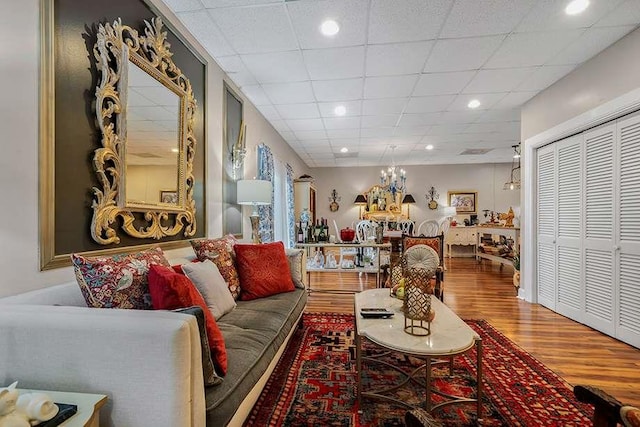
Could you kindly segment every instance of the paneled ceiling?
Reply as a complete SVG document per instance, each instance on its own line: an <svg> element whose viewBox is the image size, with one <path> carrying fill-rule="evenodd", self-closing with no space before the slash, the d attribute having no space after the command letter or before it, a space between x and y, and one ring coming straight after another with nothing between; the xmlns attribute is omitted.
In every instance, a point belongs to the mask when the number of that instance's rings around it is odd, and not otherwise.
<svg viewBox="0 0 640 427"><path fill-rule="evenodd" d="M310 167L390 165L393 157L397 165L510 162L514 153L511 147L520 141L520 108L525 102L637 27L640 22L640 0L590 0L587 9L576 15L564 13L569 0L164 0L270 123ZM329 38L320 32L321 23L330 18L339 25L339 32ZM475 110L468 107L472 99L481 103ZM334 109L343 105L345 114L339 117Z"/></svg>

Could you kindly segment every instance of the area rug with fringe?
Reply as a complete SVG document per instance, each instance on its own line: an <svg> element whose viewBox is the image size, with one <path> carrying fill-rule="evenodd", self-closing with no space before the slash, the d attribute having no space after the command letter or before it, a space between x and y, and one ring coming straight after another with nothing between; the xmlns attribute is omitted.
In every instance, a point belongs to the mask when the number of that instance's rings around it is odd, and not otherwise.
<svg viewBox="0 0 640 427"><path fill-rule="evenodd" d="M304 314L303 326L295 331L284 353L245 423L249 426L402 426L406 409L399 405L378 400L364 399L360 408L356 400L357 381L354 334L354 316L338 314ZM482 337L483 357L483 426L560 426L567 427L591 425L590 418L591 409L574 398L570 385L510 340L484 320L465 320ZM476 383L475 349L454 358L454 377L448 377L448 367L434 368L435 387L444 393L474 397ZM465 426L478 424L474 403L441 407L432 415L446 426ZM400 380L400 373L379 363L363 363L363 388L393 383ZM424 388L413 381L394 392L394 397L418 406L424 401ZM390 364L404 366L409 370L422 364L420 360L395 353L384 356ZM377 347L365 341L364 351L369 353L382 352Z"/></svg>

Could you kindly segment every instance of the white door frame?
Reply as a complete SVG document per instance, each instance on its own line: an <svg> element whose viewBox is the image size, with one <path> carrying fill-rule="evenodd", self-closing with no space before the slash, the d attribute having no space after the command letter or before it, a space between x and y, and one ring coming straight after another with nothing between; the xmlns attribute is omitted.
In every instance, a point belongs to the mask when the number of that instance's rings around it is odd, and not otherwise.
<svg viewBox="0 0 640 427"><path fill-rule="evenodd" d="M535 269L537 238L535 232L537 228L536 219L536 203L535 196L537 188L536 163L537 148L583 131L640 109L640 87L596 107L525 140L523 149L523 188L522 211L524 219L521 226L523 250L521 284L519 291L519 297L531 302L537 302L536 267Z"/></svg>

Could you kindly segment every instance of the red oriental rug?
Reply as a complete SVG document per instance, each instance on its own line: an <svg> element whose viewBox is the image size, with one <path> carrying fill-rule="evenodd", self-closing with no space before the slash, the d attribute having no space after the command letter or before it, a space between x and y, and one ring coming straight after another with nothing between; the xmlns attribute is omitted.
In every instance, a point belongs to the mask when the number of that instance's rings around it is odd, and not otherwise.
<svg viewBox="0 0 640 427"><path fill-rule="evenodd" d="M364 398L360 409L356 404L356 371L353 315L325 314L305 314L303 318L304 326L296 330L279 363L245 423L249 426L402 426L406 409L398 405ZM566 427L590 425L591 408L574 399L571 387L562 379L483 320L467 320L468 324L481 336L483 344L483 426L559 426ZM434 368L434 373L443 377L435 380L435 386L443 392L456 395L474 396L475 390L475 349L454 359L454 378L447 378L448 368ZM442 407L434 412L433 416L447 426L476 425L475 403ZM400 377L396 371L378 363L364 363L363 388L370 388L372 384L394 383ZM396 398L418 405L424 401L424 389L416 384L410 383L394 393ZM410 369L421 364L419 360L398 354L389 354L386 360L395 365L400 364ZM365 352L380 352L377 347L366 341Z"/></svg>

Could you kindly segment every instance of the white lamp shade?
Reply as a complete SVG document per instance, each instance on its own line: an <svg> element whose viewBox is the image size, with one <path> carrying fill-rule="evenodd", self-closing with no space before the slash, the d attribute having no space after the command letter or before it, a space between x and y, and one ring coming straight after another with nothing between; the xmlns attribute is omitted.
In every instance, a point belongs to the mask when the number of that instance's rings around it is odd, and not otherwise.
<svg viewBox="0 0 640 427"><path fill-rule="evenodd" d="M450 206L446 206L444 209L444 215L448 217L453 216L455 216L457 212L455 207Z"/></svg>
<svg viewBox="0 0 640 427"><path fill-rule="evenodd" d="M262 180L237 180L237 203L243 205L267 205L271 204L272 196L272 185L270 181Z"/></svg>

